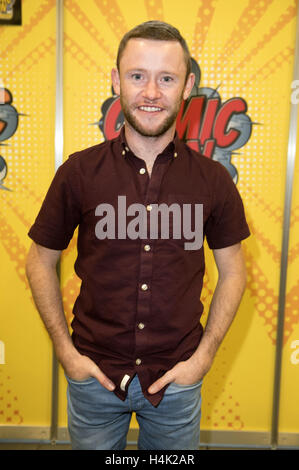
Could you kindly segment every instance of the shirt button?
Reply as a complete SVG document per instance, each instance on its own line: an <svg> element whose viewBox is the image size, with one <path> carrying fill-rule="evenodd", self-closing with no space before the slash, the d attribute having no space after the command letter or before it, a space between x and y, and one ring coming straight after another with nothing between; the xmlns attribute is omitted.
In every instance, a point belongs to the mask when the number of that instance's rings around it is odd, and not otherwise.
<svg viewBox="0 0 299 470"><path fill-rule="evenodd" d="M145 291L148 289L148 285L146 284L142 284L141 287L142 290Z"/></svg>
<svg viewBox="0 0 299 470"><path fill-rule="evenodd" d="M140 365L142 361L141 360L140 358L137 358L135 362L137 364L135 365Z"/></svg>
<svg viewBox="0 0 299 470"><path fill-rule="evenodd" d="M141 330L146 326L141 322L138 324L138 328Z"/></svg>
<svg viewBox="0 0 299 470"><path fill-rule="evenodd" d="M140 174L145 174L146 173L146 169L145 168L141 168L139 171Z"/></svg>
<svg viewBox="0 0 299 470"><path fill-rule="evenodd" d="M152 209L152 205L150 204L146 206L146 210L149 211L153 210Z"/></svg>
<svg viewBox="0 0 299 470"><path fill-rule="evenodd" d="M148 245L148 244L144 246L144 251L150 251L151 248L150 245Z"/></svg>

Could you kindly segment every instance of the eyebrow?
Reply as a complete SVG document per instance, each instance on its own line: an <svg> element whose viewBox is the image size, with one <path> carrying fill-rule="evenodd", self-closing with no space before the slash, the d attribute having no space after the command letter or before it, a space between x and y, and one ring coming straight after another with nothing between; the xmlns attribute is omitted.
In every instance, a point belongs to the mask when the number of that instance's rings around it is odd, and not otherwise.
<svg viewBox="0 0 299 470"><path fill-rule="evenodd" d="M130 69L125 73L147 72L147 69L137 68L132 68L134 69ZM177 76L179 75L175 72L167 71L168 70L163 70L158 74L162 74L169 75Z"/></svg>

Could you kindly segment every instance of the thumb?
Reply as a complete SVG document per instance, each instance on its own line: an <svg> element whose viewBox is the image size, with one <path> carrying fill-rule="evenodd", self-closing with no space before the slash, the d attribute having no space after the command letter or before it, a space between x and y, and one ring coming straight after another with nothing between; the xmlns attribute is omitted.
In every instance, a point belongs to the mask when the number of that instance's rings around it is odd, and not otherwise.
<svg viewBox="0 0 299 470"><path fill-rule="evenodd" d="M103 387L110 391L112 391L115 389L115 385L101 370L97 367L93 372L93 377L95 377Z"/></svg>
<svg viewBox="0 0 299 470"><path fill-rule="evenodd" d="M151 394L153 394L159 392L162 388L168 384L173 381L173 377L169 370L161 377L156 381L148 388L148 392Z"/></svg>

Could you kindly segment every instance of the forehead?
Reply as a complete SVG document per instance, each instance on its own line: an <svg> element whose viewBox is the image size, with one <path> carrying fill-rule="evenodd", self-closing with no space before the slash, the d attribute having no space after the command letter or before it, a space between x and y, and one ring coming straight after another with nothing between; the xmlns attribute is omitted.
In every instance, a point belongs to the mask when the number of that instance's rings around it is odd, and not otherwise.
<svg viewBox="0 0 299 470"><path fill-rule="evenodd" d="M157 40L138 38L133 38L129 40L124 49L120 61L120 69L138 68L163 69L170 69L178 73L181 72L185 73L186 67L183 49L181 45L178 41L173 41Z"/></svg>

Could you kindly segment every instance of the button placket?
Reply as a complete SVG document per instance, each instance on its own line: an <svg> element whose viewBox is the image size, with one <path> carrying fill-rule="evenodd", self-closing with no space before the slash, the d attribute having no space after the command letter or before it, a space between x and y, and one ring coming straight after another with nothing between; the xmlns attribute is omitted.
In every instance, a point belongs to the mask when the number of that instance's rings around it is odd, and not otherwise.
<svg viewBox="0 0 299 470"><path fill-rule="evenodd" d="M155 240L145 239L140 243L140 258L139 285L137 297L137 305L135 337L135 365L141 367L144 363L147 352L147 331L150 331L151 297L152 291L151 287L154 249ZM156 165L155 172L152 172L152 175L148 182L144 202L147 214L147 232L149 237L150 229L150 217L153 204L158 202L160 189L163 177L169 167L166 163L161 165ZM138 172L142 174L141 167ZM144 181L140 177L140 181Z"/></svg>

